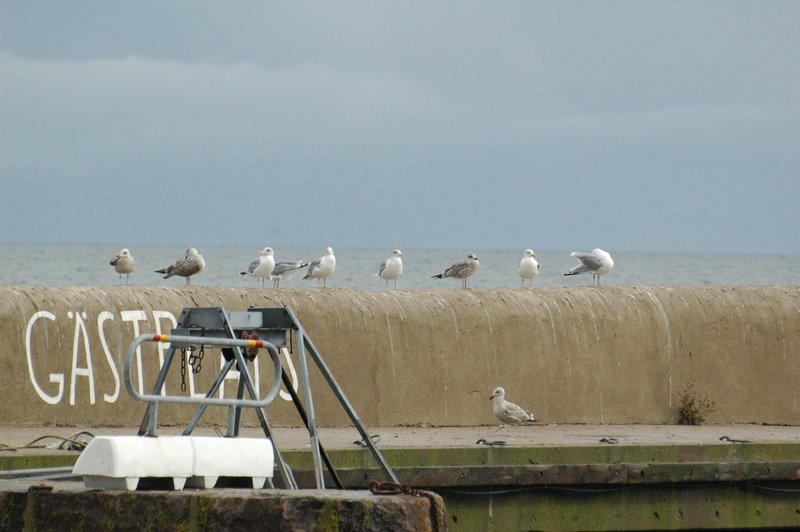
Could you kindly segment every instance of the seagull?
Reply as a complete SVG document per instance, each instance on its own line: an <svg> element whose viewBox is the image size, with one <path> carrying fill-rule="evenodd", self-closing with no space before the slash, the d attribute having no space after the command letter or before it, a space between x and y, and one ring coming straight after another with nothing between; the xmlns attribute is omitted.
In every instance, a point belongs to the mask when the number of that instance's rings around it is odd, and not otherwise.
<svg viewBox="0 0 800 532"><path fill-rule="evenodd" d="M563 275L567 276L588 273L592 273L593 277L592 281L594 286L600 286L600 276L610 272L614 265L614 261L609 253L599 248L594 248L591 253L579 252L573 252L569 255L576 258L582 262Z"/></svg>
<svg viewBox="0 0 800 532"><path fill-rule="evenodd" d="M326 286L326 279L335 273L336 261L332 247L327 247L322 257L311 262L307 272L303 279L313 279L322 280L324 286Z"/></svg>
<svg viewBox="0 0 800 532"><path fill-rule="evenodd" d="M405 255L398 249L392 250L392 256L381 263L379 271L376 275L386 280L386 284L388 285L391 279L394 283L394 288L396 288L397 279L402 274L403 268L402 257Z"/></svg>
<svg viewBox="0 0 800 532"><path fill-rule="evenodd" d="M441 273L430 277L433 278L447 278L452 277L462 279L462 287L467 288L467 278L474 274L478 270L479 264L478 258L475 253L470 253L465 260L459 261L450 266Z"/></svg>
<svg viewBox="0 0 800 532"><path fill-rule="evenodd" d="M296 272L310 264L311 263L298 260L296 261L283 261L276 263L269 277L273 282L273 288L278 288L280 285L280 281L291 278Z"/></svg>
<svg viewBox="0 0 800 532"><path fill-rule="evenodd" d="M521 407L511 402L505 400L505 390L501 387L496 387L489 399L493 401L493 413L502 423L501 427L506 424L515 425L522 423L535 421L533 413L527 411Z"/></svg>
<svg viewBox="0 0 800 532"><path fill-rule="evenodd" d="M125 274L126 278L126 285L129 281L129 274L135 270L134 259L127 248L122 248L118 254L112 257L109 264L115 267L115 271L119 274L119 279L121 284L122 275Z"/></svg>
<svg viewBox="0 0 800 532"><path fill-rule="evenodd" d="M273 249L270 247L264 247L259 253L259 258L251 262L247 271L240 272L241 276L249 275L258 278L262 287L264 287L265 279L270 276L275 266L275 263L273 255Z"/></svg>
<svg viewBox="0 0 800 532"><path fill-rule="evenodd" d="M155 273L165 274L162 278L167 279L173 276L180 276L186 278L186 286L190 285L190 277L204 270L205 262L203 258L194 247L189 247L186 251L186 256L159 270L156 270Z"/></svg>
<svg viewBox="0 0 800 532"><path fill-rule="evenodd" d="M533 278L539 273L540 265L536 259L534 251L530 249L526 249L523 253L523 257L520 262L517 271L518 275L522 278L522 286L524 286L526 278L530 280L530 285L532 288Z"/></svg>

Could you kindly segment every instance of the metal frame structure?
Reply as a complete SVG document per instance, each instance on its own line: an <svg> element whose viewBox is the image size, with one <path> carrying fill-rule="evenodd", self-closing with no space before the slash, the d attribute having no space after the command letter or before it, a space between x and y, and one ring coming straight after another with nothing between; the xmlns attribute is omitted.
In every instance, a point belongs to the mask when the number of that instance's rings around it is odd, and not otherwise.
<svg viewBox="0 0 800 532"><path fill-rule="evenodd" d="M366 428L318 351L289 307L267 308L250 307L246 312L229 312L220 307L205 308L185 308L170 335L141 335L129 347L124 366L124 376L127 389L134 398L148 403L139 431L139 435L156 435L159 403L190 403L199 406L182 434L190 436L209 405L229 407L227 437L238 437L241 420L241 408L254 408L265 436L272 439L278 473L286 489L298 489L292 471L283 459L274 438L264 409L277 395L282 380L296 408L308 431L314 467L315 483L318 489L325 489L323 462L337 487L343 486L318 437L307 357L310 356L381 469L394 483L399 481L369 435ZM164 383L177 351L206 346L221 347L225 362L213 383L204 397L171 396L163 394ZM133 359L139 345L146 341L170 342L170 345L151 394L140 394L134 389L131 375ZM275 366L274 378L270 391L264 399L259 399L247 366L248 359L245 355L244 348L251 349L266 348ZM281 364L278 349L292 347L292 335L297 349L303 398L302 403ZM241 372L236 399L214 398L227 375L235 366ZM241 339L249 335L259 339ZM245 399L245 390L250 398Z"/></svg>

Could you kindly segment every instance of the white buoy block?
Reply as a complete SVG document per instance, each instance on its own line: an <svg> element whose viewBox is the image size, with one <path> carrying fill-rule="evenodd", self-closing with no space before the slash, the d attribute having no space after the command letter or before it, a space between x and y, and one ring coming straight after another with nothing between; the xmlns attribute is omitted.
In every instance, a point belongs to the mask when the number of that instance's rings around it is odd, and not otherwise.
<svg viewBox="0 0 800 532"><path fill-rule="evenodd" d="M120 489L135 490L140 478L172 478L175 491L183 489L187 479L192 476L193 450L189 438L180 436L143 437L138 436L97 436L92 439L79 457L73 469L73 474L83 476L85 487L101 489Z"/></svg>
<svg viewBox="0 0 800 532"><path fill-rule="evenodd" d="M208 437L190 437L193 450L193 476L187 480L187 487L213 488L219 477L251 477L253 489L263 488L267 478L272 478L274 470L274 451L270 440L265 438L230 438Z"/></svg>
<svg viewBox="0 0 800 532"><path fill-rule="evenodd" d="M100 489L117 489L136 490L140 478L172 478L174 490L181 490L184 486L207 489L215 486L220 476L229 477L250 477L254 489L263 488L267 478L272 478L274 470L274 451L270 440L265 438L235 438L176 436L145 437L139 436L97 436L91 440L79 457L73 469L73 474L83 476L85 487Z"/></svg>

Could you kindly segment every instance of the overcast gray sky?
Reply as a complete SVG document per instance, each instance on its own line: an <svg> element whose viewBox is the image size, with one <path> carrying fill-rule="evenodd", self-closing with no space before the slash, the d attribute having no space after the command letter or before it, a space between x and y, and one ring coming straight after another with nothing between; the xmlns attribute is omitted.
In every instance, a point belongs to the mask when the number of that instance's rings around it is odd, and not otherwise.
<svg viewBox="0 0 800 532"><path fill-rule="evenodd" d="M800 253L798 210L800 187L800 2L482 2L234 1L38 2L0 0L0 241L133 244L319 246L400 248L572 250L599 247L620 251Z"/></svg>

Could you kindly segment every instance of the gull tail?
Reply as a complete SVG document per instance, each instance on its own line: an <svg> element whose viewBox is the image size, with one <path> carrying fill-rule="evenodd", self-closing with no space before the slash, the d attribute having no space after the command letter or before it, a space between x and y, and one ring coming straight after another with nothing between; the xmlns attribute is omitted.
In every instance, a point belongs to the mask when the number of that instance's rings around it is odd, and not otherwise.
<svg viewBox="0 0 800 532"><path fill-rule="evenodd" d="M431 276L431 278L436 278L440 279L443 278L443 274L439 273L441 274L439 274Z"/></svg>

